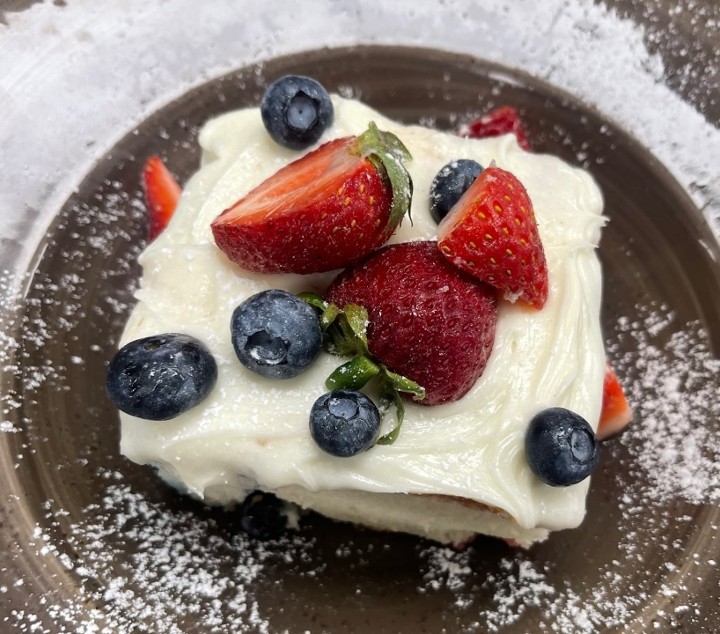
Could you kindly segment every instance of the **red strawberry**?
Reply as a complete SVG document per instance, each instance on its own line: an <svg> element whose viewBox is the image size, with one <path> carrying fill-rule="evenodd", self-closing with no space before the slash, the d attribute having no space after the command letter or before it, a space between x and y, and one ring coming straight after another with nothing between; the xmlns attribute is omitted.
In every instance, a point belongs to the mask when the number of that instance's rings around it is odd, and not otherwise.
<svg viewBox="0 0 720 634"><path fill-rule="evenodd" d="M352 264L385 242L393 233L409 206L412 189L410 178L402 163L411 156L397 138L371 124L369 130L359 137L348 137L331 141L280 170L215 219L212 229L217 246L235 263L250 271L308 273L332 270Z"/></svg>
<svg viewBox="0 0 720 634"><path fill-rule="evenodd" d="M167 168L160 157L153 155L146 162L143 168L142 176L147 208L148 208L149 240L154 240L166 227L175 211L182 191L177 182Z"/></svg>
<svg viewBox="0 0 720 634"><path fill-rule="evenodd" d="M492 166L485 169L450 211L438 228L438 244L443 255L460 268L504 292L507 300L514 301L519 298L539 309L543 306L548 294L548 278L547 265L534 214L532 203L522 183L510 172Z"/></svg>
<svg viewBox="0 0 720 634"><path fill-rule="evenodd" d="M469 391L483 372L493 347L496 322L496 303L493 289L469 277L447 262L439 253L435 242L424 241L392 245L379 250L362 264L344 272L332 283L326 294L326 299L340 307L353 303L363 306L368 311L369 323L367 332L368 346L371 354L393 371L416 382L427 390L421 404L432 405L458 400Z"/></svg>
<svg viewBox="0 0 720 634"><path fill-rule="evenodd" d="M483 138L494 137L510 133L516 136L519 146L526 151L530 151L530 145L525 134L522 121L516 109L510 106L502 106L491 111L470 123L467 129L467 136L474 138Z"/></svg>
<svg viewBox="0 0 720 634"><path fill-rule="evenodd" d="M609 364L606 366L606 372L604 380L602 408L599 425L597 431L597 437L601 440L618 433L628 425L632 419L632 412L619 381L615 373Z"/></svg>

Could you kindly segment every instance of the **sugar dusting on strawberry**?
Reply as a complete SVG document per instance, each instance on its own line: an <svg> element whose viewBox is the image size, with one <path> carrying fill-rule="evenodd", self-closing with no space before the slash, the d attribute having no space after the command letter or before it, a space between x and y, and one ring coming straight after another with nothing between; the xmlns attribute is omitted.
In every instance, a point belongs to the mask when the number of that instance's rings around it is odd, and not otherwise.
<svg viewBox="0 0 720 634"><path fill-rule="evenodd" d="M409 209L413 182L402 164L411 157L398 138L371 125L363 135L333 140L281 169L216 218L211 225L216 244L228 258L243 268L257 272L313 273L341 268L354 263L387 241Z"/></svg>
<svg viewBox="0 0 720 634"><path fill-rule="evenodd" d="M176 209L182 190L159 156L153 155L145 163L142 173L142 179L148 213L149 240L153 240L166 228Z"/></svg>
<svg viewBox="0 0 720 634"><path fill-rule="evenodd" d="M520 147L526 151L530 151L531 147L528 141L521 118L516 109L511 106L501 106L491 111L470 123L464 133L473 138L487 138L494 137L506 134L514 134Z"/></svg>
<svg viewBox="0 0 720 634"><path fill-rule="evenodd" d="M326 299L339 306L358 304L367 310L369 317L367 340L370 351L382 364L425 387L425 398L420 402L428 406L458 400L471 389L484 370L493 347L496 322L495 290L460 271L441 256L435 242L423 241L391 245L380 250L362 264L343 273L332 283L326 294Z"/></svg>
<svg viewBox="0 0 720 634"><path fill-rule="evenodd" d="M620 432L632 421L633 414L618 378L612 367L608 363L604 379L602 407L599 425L596 433L599 440L603 440Z"/></svg>
<svg viewBox="0 0 720 634"><path fill-rule="evenodd" d="M548 294L548 274L546 260L530 198L521 182L510 172L491 165L483 171L438 227L438 244L441 252L451 262L468 273L502 291L506 299L515 302L518 298L539 309L544 305Z"/></svg>

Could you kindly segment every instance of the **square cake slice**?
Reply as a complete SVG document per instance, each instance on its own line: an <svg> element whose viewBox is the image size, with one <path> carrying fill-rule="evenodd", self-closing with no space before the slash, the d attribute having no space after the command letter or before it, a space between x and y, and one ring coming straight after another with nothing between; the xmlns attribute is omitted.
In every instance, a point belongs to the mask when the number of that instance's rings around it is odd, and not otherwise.
<svg viewBox="0 0 720 634"><path fill-rule="evenodd" d="M429 211L429 190L434 177L443 166L455 159L472 159L484 166L495 165L514 174L529 192L547 261L550 293L541 311L520 302L498 301L494 347L482 375L466 395L456 401L429 407L407 401L402 431L394 444L380 445L346 459L323 453L309 434L309 411L326 389L325 380L341 361L324 351L306 372L282 381L260 376L240 365L231 341L230 324L234 309L250 296L269 288L322 294L338 272L298 275L249 272L232 263L216 245L211 230L213 219L266 179L305 152L281 148L266 132L258 109L237 110L207 122L200 135L202 166L188 182L169 226L140 256L143 272L134 309L120 343L160 333L185 333L203 342L217 362L217 385L200 404L167 421L148 421L121 412L121 452L137 463L154 465L163 479L185 492L214 504L233 504L258 488L329 517L382 530L403 531L447 543L462 543L476 534L492 535L526 545L545 538L550 531L575 527L583 520L589 480L558 488L541 482L528 465L524 445L528 423L540 410L562 406L580 415L595 428L600 417L606 357L600 328L601 270L596 251L604 222L601 193L589 174L552 156L523 151L512 134L478 141L422 127L399 125L359 102L334 96L334 121L318 143L363 132L371 121L398 136L413 155L406 165L414 184L410 222L406 217L389 243L436 239L437 225Z"/></svg>

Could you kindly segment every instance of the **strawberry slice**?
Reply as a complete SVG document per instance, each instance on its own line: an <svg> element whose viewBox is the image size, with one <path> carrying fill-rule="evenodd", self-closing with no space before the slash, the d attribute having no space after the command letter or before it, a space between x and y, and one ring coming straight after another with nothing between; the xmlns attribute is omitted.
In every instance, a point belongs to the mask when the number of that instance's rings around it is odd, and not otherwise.
<svg viewBox="0 0 720 634"><path fill-rule="evenodd" d="M529 152L531 148L524 130L522 121L516 109L510 106L502 106L491 111L479 118L475 120L468 125L466 134L472 138L485 138L498 136L511 133L515 135L519 146Z"/></svg>
<svg viewBox="0 0 720 634"><path fill-rule="evenodd" d="M608 363L604 379L602 408L599 425L596 434L598 439L602 440L618 433L624 429L632 420L632 412L619 381L612 367Z"/></svg>
<svg viewBox="0 0 720 634"><path fill-rule="evenodd" d="M176 209L182 190L159 156L153 155L147 159L142 172L142 179L148 213L149 237L150 241L154 240L167 226Z"/></svg>
<svg viewBox="0 0 720 634"><path fill-rule="evenodd" d="M438 227L438 245L443 255L460 268L483 281L503 291L506 299L513 302L518 298L539 309L544 305L548 292L548 278L547 265L534 214L532 203L522 183L513 174L494 166L485 169L450 211Z"/></svg>
<svg viewBox="0 0 720 634"><path fill-rule="evenodd" d="M402 162L411 159L407 149L393 134L381 131L371 122L369 129L358 137L347 137L331 141L281 169L216 218L211 227L217 245L231 261L250 271L274 273L282 272L307 273L326 271L348 266L383 244L394 232L410 205L413 184Z"/></svg>

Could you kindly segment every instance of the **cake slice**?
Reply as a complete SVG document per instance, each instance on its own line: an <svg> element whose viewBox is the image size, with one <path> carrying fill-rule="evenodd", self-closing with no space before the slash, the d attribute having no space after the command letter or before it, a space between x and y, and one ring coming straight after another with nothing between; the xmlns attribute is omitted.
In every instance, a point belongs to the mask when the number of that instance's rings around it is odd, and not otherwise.
<svg viewBox="0 0 720 634"><path fill-rule="evenodd" d="M604 222L600 191L589 174L554 157L524 151L512 135L483 139L463 138L423 127L399 125L359 102L333 96L333 119L316 144L301 151L282 148L268 135L258 108L231 112L208 122L201 132L202 161L199 171L189 180L170 224L140 256L143 272L135 305L120 345L162 333L182 333L201 343L216 362L216 381L200 403L166 420L150 420L121 412L121 451L133 461L156 466L160 476L172 485L211 504L233 504L258 488L327 516L377 529L407 532L446 543L463 543L477 534L492 535L526 545L545 538L550 531L576 527L584 517L589 478L564 487L545 483L529 465L525 443L529 424L538 413L553 407L572 411L596 428L600 417L606 361L600 327L601 269L595 252ZM403 429L392 444L378 444L351 457L339 458L320 449L309 432L309 414L316 400L328 391L324 382L342 360L321 351L305 371L283 381L257 374L239 363L229 328L236 307L259 292L274 289L323 295L339 271L300 274L253 271L230 260L216 243L211 226L218 217L285 166L330 140L361 136L371 122L399 137L413 159L405 164L414 185L410 222L406 219L394 230L388 244L437 239L439 229L430 209L429 190L438 171L460 157L510 172L524 185L533 205L548 272L547 298L540 309L521 300L513 302L498 298L494 343L481 375L460 399L431 406L405 399Z"/></svg>

